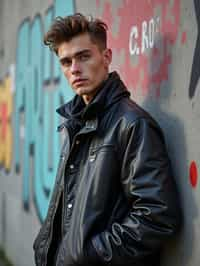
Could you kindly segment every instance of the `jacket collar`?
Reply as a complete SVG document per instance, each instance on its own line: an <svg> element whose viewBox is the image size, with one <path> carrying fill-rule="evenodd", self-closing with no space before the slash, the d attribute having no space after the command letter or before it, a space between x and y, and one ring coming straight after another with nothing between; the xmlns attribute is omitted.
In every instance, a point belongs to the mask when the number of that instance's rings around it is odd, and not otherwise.
<svg viewBox="0 0 200 266"><path fill-rule="evenodd" d="M97 118L98 116L123 97L129 97L130 94L124 84L121 80L117 72L112 72L105 81L101 84L99 89L96 95L90 103L86 106L81 96L77 95L69 102L59 107L56 111L62 116L68 119L83 120L85 121Z"/></svg>

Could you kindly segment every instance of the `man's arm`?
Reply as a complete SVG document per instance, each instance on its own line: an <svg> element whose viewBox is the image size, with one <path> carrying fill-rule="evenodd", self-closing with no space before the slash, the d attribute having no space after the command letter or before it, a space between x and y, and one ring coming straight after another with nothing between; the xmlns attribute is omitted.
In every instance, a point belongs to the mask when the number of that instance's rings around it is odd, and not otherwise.
<svg viewBox="0 0 200 266"><path fill-rule="evenodd" d="M172 176L170 164L166 150L163 136L161 130L153 121L141 118L134 125L129 126L128 133L127 146L124 155L121 174L121 183L127 199L131 204L130 210L120 223L114 221L110 230L104 231L92 238L87 247L86 253L95 260L119 264L130 262L136 262L146 256L150 256L161 248L166 239L175 233L179 229L181 217L179 202L175 183Z"/></svg>

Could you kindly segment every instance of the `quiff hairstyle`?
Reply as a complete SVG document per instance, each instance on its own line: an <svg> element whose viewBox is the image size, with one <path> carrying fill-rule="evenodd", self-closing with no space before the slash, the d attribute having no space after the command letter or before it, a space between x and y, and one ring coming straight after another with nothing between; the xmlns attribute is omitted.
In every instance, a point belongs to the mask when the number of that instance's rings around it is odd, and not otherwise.
<svg viewBox="0 0 200 266"><path fill-rule="evenodd" d="M92 42L97 45L100 50L106 49L107 45L107 33L108 27L103 21L99 19L95 19L91 16L87 17L79 13L75 13L75 14L64 17L56 17L51 26L49 30L44 37L44 44L48 46L53 51L58 55L58 46L63 42L69 42L72 38L85 33L88 33Z"/></svg>

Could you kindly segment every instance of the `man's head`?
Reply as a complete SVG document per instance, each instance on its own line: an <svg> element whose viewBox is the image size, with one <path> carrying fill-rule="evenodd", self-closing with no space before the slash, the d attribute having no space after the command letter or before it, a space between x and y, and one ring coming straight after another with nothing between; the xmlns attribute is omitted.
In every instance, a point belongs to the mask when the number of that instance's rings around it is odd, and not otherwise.
<svg viewBox="0 0 200 266"><path fill-rule="evenodd" d="M56 18L50 29L46 34L44 38L44 43L50 47L57 55L60 61L62 70L70 85L78 95L82 96L85 102L88 103L96 93L101 83L107 78L112 56L111 50L107 48L107 25L102 21L98 19L88 18L78 13L62 18L60 17Z"/></svg>

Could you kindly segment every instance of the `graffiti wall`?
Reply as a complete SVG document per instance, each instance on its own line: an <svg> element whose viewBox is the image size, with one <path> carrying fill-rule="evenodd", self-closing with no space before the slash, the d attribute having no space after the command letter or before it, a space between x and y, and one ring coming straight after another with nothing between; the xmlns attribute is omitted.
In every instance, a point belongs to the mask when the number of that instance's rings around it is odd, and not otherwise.
<svg viewBox="0 0 200 266"><path fill-rule="evenodd" d="M163 255L162 266L195 266L199 265L200 258L198 249L200 236L199 198L200 134L200 126L199 119L200 115L199 54L200 46L199 27L200 4L198 0L189 1L185 0L97 0L93 1L85 0L54 0L36 1L28 0L26 6L23 0L19 0L11 5L10 1L3 0L0 4L0 13L1 33L3 37L0 42L0 198L0 244L4 247L16 266L34 265L32 247L32 242L46 215L49 202L54 184L60 148L62 140L57 131L57 127L60 123L59 116L55 113L56 108L73 97L73 92L62 74L56 57L43 44L43 36L55 17L68 15L77 12L100 17L108 24L108 44L113 50L113 61L110 70L117 70L131 92L131 97L153 115L163 128L170 157L179 191L184 212L184 223L182 231L173 242L167 244ZM12 19L8 19L11 8L13 12Z"/></svg>
<svg viewBox="0 0 200 266"><path fill-rule="evenodd" d="M55 129L59 125L58 116L54 110L66 100L70 100L73 94L71 90L61 74L57 59L49 50L44 48L43 43L43 37L44 33L49 27L54 17L61 15L70 14L74 13L73 1L68 1L63 9L63 1L56 0L53 6L49 7L44 17L38 14L31 20L26 18L19 27L17 38L16 63L16 81L15 110L15 121L14 125L15 129L15 162L16 170L22 174L23 178L23 199L24 207L28 210L31 196L29 181L33 180L33 188L35 205L39 216L42 222L45 217L54 180L59 153L59 136ZM20 127L24 125L23 160L18 156L22 147L20 143ZM34 160L34 166L33 173L30 172L31 156ZM23 115L23 124L21 116Z"/></svg>
<svg viewBox="0 0 200 266"><path fill-rule="evenodd" d="M0 83L0 165L5 169L7 173L10 171L11 167L12 160L11 159L13 151L12 147L13 143L13 135L12 137L13 131L11 122L11 118L13 113L13 84L14 80L13 73L13 69L11 66L9 74L4 77Z"/></svg>

